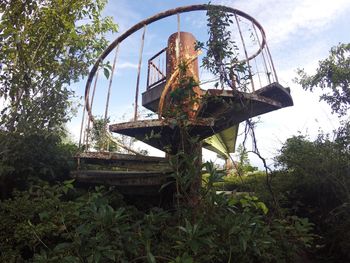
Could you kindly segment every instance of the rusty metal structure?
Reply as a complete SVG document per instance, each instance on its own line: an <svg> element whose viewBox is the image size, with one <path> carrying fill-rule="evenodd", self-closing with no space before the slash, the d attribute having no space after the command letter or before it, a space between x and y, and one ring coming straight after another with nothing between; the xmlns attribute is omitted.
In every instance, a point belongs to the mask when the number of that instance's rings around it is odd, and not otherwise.
<svg viewBox="0 0 350 263"><path fill-rule="evenodd" d="M254 18L239 10L229 7L203 4L181 7L160 13L138 23L115 39L100 56L92 68L86 84L84 112L82 120L79 144L83 150L77 157L79 165L77 170L72 175L77 181L96 184L105 184L117 186L124 194L157 194L162 184L166 182L172 171L165 157L144 156L119 141L112 134L119 136L128 136L163 151L167 148L167 154L176 154L179 137L179 130L174 124L174 120L165 113L171 106L170 93L177 89L176 80L179 74L181 62L186 64L188 74L199 84L192 89L198 101L190 106L185 100L183 110L187 113L190 136L196 136L204 147L215 152L225 158L234 152L239 123L259 115L293 105L289 90L280 85L266 39L264 29ZM202 55L194 46L196 39L193 33L182 31L181 17L189 13L206 11L210 8L218 8L233 15L235 22L232 26L232 36L237 44L238 54L238 61L247 64L247 71L245 75L237 71L234 75L231 86L215 88L213 83L218 80L202 69L200 60ZM111 94L122 94L120 89L129 94L135 93L130 102L133 110L130 121L113 123L106 127L106 135L118 145L119 152L90 150L91 145L89 132L96 121L94 110L95 93L97 92L99 71L112 52L115 51L112 67L112 73L109 79L103 119L107 122L110 117ZM114 71L118 69L117 57L124 43L128 38L141 36L138 52L138 61L136 69L134 87L120 87L112 80L117 77ZM147 52L147 34L154 24L173 17L175 28L169 28L170 32L168 39L159 39L160 50L148 56L147 64L144 58L153 51ZM141 117L140 109L153 114L149 117ZM102 165L104 169L94 169L94 165ZM147 67L141 67L146 63Z"/></svg>

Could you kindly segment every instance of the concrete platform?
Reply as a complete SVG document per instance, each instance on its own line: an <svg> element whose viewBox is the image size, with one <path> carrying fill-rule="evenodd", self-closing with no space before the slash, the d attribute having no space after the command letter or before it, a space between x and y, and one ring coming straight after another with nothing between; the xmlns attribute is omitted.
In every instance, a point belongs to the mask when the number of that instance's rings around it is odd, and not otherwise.
<svg viewBox="0 0 350 263"><path fill-rule="evenodd" d="M125 154L109 152L83 152L74 157L81 160L82 165L86 164L101 165L109 167L116 167L129 170L150 171L158 170L165 171L171 171L171 167L169 166L169 162L166 158L149 156L137 155Z"/></svg>
<svg viewBox="0 0 350 263"><path fill-rule="evenodd" d="M81 170L71 172L71 177L77 180L77 182L82 183L95 185L97 184L102 185L115 186L121 193L126 194L151 195L159 195L162 185L166 183L172 179L168 176L172 173L171 172L151 171L116 171L94 170Z"/></svg>
<svg viewBox="0 0 350 263"><path fill-rule="evenodd" d="M269 112L293 105L293 102L289 90L277 83L273 83L253 93L248 93L232 90L210 89L206 91L202 98L198 112L196 121L188 121L187 125L190 136L197 136L201 140L217 134L246 120ZM168 119L167 121L163 120L144 120L132 122L115 124L109 126L109 131L133 137L161 150L170 149L170 152L176 152L176 146L179 141L179 131L176 120ZM153 99L158 98L153 93Z"/></svg>
<svg viewBox="0 0 350 263"><path fill-rule="evenodd" d="M176 152L176 148L180 139L180 132L179 127L175 119L168 119L166 120L143 120L131 122L115 124L109 126L110 131L135 138L163 151L166 150L171 153ZM186 125L191 136L195 136L200 135L203 130L211 129L215 123L213 118L201 118L195 121L186 121Z"/></svg>

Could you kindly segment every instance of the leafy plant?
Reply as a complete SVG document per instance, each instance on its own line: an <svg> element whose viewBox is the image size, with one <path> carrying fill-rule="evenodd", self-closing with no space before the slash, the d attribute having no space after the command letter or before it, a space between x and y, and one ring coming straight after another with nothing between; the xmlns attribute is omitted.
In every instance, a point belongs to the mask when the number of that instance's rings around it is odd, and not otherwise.
<svg viewBox="0 0 350 263"><path fill-rule="evenodd" d="M0 23L0 41L2 42L0 56L1 69L0 80L0 96L5 102L1 113L0 126L4 129L21 133L35 132L39 130L55 131L61 130L64 123L69 119L73 93L69 88L70 83L76 82L83 76L87 75L90 66L107 44L107 39L102 35L108 32L115 32L117 28L111 17L102 18L101 13L106 4L106 0L90 1L72 1L68 2L56 1L33 0L25 1L13 0L15 1L2 1L0 5L1 18Z"/></svg>
<svg viewBox="0 0 350 263"><path fill-rule="evenodd" d="M288 196L289 202L293 204L294 211L299 215L307 217L315 223L317 227L317 233L326 237L325 239L319 240L320 244L330 250L330 253L339 256L350 258L347 252L334 252L340 250L345 251L344 247L349 247L345 244L338 241L346 238L350 232L350 228L348 228L348 220L344 220L334 221L333 212L348 214L347 205L350 199L350 181L348 177L350 152L348 151L349 130L342 126L335 134L335 139L331 141L327 135L320 134L318 138L314 141L309 141L304 136L299 136L288 139L282 148L281 153L276 160L287 169L288 176L291 176L295 178L288 187ZM329 221L335 223L330 226Z"/></svg>
<svg viewBox="0 0 350 263"><path fill-rule="evenodd" d="M309 75L302 69L298 69L298 78L294 79L298 83L306 90L312 91L319 88L325 92L320 96L320 100L327 102L331 107L333 112L338 114L340 116L346 116L350 105L350 43L344 43L331 48L329 57L319 62L319 66L314 75Z"/></svg>
<svg viewBox="0 0 350 263"><path fill-rule="evenodd" d="M73 156L77 151L77 147L72 143L63 143L60 136L43 131L30 134L21 135L17 133L0 132L0 176L1 198L6 198L10 196L13 188L24 189L28 188L29 179L34 177L43 179L48 181L63 180L68 179L69 170L74 167Z"/></svg>
<svg viewBox="0 0 350 263"><path fill-rule="evenodd" d="M113 188L107 189L102 187L91 189L87 192L74 188L74 182L70 180L60 184L51 185L39 180L27 191L15 192L14 198L0 202L0 240L1 248L0 261L17 262L22 260L40 262L180 262L281 262L291 260L296 257L300 250L310 245L313 236L309 234L311 226L308 221L294 217L283 219L270 218L266 206L255 197L218 195L204 196L196 208L183 206L173 211L165 211L159 208L154 208L147 211L141 211L125 204ZM209 173L215 173L214 169Z"/></svg>
<svg viewBox="0 0 350 263"><path fill-rule="evenodd" d="M95 118L94 123L90 131L90 135L93 146L95 150L102 150L116 151L118 147L117 148L117 144L113 141L111 139L108 135L107 132L107 126L109 122L108 118L107 120L106 120L102 118Z"/></svg>
<svg viewBox="0 0 350 263"><path fill-rule="evenodd" d="M219 82L215 84L216 88L220 85L221 89L227 86L233 89L237 88L236 83L245 91L246 83L249 78L247 74L247 64L238 60L238 47L232 37L230 27L233 23L233 14L227 12L216 6L211 6L210 3L207 13L207 22L209 38L205 43L197 41L195 48L198 49L206 50L206 54L203 58L202 62L204 68L209 70L213 75L219 77Z"/></svg>

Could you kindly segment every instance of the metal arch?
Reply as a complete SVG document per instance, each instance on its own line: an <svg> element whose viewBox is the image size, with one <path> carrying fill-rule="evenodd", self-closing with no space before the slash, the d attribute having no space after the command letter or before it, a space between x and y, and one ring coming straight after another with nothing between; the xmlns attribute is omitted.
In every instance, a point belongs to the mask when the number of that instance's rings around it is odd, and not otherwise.
<svg viewBox="0 0 350 263"><path fill-rule="evenodd" d="M215 5L201 4L199 5L193 5L180 7L161 12L142 21L136 24L130 28L113 41L104 51L97 60L93 66L89 74L86 85L85 90L85 101L89 101L89 96L91 83L101 61L103 61L116 46L132 34L147 25L167 17L181 13L184 13L194 11L201 11L208 10L211 8L216 8L229 13L233 13L249 20L258 27L262 35L262 41L258 50L252 55L247 59L250 60L257 56L262 50L266 44L266 37L265 32L263 28L258 21L249 15L240 10L225 6L219 5ZM89 103L85 103L85 108L88 113L88 118L92 121L94 120Z"/></svg>

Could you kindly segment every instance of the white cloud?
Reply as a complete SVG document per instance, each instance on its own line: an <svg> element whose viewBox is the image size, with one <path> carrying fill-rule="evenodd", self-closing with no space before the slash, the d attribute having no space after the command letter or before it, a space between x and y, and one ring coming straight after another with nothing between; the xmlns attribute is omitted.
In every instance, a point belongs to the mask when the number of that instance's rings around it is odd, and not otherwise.
<svg viewBox="0 0 350 263"><path fill-rule="evenodd" d="M122 62L117 64L117 69L137 69L138 67L139 66L135 63L127 62Z"/></svg>
<svg viewBox="0 0 350 263"><path fill-rule="evenodd" d="M287 40L294 34L313 34L328 27L337 17L350 11L350 1L346 0L335 0L331 1L327 0L271 0L267 0L263 1L259 0L250 0L252 1L241 0L235 1L227 0L216 1L222 4L228 5L241 10L256 18L262 25L267 33L267 37L270 44L278 44Z"/></svg>
<svg viewBox="0 0 350 263"><path fill-rule="evenodd" d="M115 23L117 23L119 27L119 32L122 32L126 30L132 25L136 23L142 19L142 16L138 13L134 11L130 4L130 1L125 0L121 0L115 1L116 0L113 0L109 1L104 12L104 15L113 17L115 21Z"/></svg>

